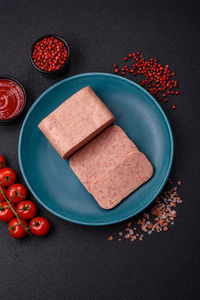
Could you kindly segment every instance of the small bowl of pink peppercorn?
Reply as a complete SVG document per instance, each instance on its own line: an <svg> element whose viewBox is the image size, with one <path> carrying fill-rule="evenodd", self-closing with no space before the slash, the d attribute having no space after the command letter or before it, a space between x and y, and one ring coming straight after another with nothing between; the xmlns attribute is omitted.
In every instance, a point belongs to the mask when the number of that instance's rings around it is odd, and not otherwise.
<svg viewBox="0 0 200 300"><path fill-rule="evenodd" d="M44 36L43 36L36 40L33 44L30 50L30 58L33 65L39 72L49 77L56 77L64 73L67 69L70 55L70 51L68 43L61 37L56 35L49 34Z"/></svg>

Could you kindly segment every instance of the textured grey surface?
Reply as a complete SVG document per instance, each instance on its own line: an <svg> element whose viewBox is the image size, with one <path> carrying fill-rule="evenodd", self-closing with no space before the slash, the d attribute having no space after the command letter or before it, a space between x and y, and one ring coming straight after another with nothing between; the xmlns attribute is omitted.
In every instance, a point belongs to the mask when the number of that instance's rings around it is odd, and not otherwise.
<svg viewBox="0 0 200 300"><path fill-rule="evenodd" d="M199 154L199 116L200 112L199 97L199 48L200 42L199 29L200 25L198 7L191 1L108 1L89 1L43 0L28 1L0 0L0 75L6 74L15 77L25 85L28 95L26 111L42 92L59 80L79 73L96 71L111 72L113 63L123 63L121 58L130 51L141 50L145 57L157 57L161 63L170 65L180 83L180 97L171 97L170 103L162 105L172 125L175 141L175 158L171 178L182 181L181 193L184 203L177 209L178 214L175 224L168 232L149 236L144 241L131 244L128 240L121 243L107 241L107 236L124 228L126 223L100 228L84 227L60 220L38 205L41 214L49 218L52 228L50 234L44 238L26 238L21 241L14 241L8 236L5 224L0 223L0 300L20 299L121 299L198 299L200 266L199 249L199 169L200 165ZM69 73L58 79L46 79L34 70L29 59L29 48L34 40L45 33L55 33L65 38L70 44L72 54ZM0 153L5 155L9 163L18 173L18 180L22 180L17 159L17 142L22 120L14 124L6 126L0 124ZM177 104L177 111L171 111L170 104Z"/></svg>

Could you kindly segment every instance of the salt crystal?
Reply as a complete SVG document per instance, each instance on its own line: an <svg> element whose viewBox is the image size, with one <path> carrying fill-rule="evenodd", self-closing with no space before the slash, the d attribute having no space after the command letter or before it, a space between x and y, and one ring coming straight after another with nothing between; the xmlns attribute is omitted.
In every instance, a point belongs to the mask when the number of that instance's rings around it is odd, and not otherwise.
<svg viewBox="0 0 200 300"><path fill-rule="evenodd" d="M144 225L142 225L142 230L146 232L147 232L146 226Z"/></svg>
<svg viewBox="0 0 200 300"><path fill-rule="evenodd" d="M130 238L130 234L126 234L125 237L126 239Z"/></svg>
<svg viewBox="0 0 200 300"><path fill-rule="evenodd" d="M137 219L135 224L141 224L141 226L137 228L131 226L135 226L133 222L129 222L126 228L124 229L125 233L121 232L118 233L119 236L124 236L124 238L128 239L132 242L136 241L137 239L141 241L146 232L150 236L154 231L157 232L167 231L169 224L174 225L174 220L176 216L177 212L176 211L176 207L178 204L183 202L176 191L178 188L174 187L169 191L165 192L156 199L155 202L156 204L151 208L150 213L144 212L142 219ZM114 237L109 235L108 240L114 239ZM137 233L135 232L141 232L143 230L144 234ZM119 238L117 240L121 242L122 238ZM179 181L176 185L180 185Z"/></svg>

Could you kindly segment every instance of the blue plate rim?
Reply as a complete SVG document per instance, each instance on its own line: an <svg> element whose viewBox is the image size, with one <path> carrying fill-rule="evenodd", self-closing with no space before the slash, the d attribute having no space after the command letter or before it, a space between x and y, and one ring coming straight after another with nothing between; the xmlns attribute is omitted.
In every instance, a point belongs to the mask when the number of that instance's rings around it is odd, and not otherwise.
<svg viewBox="0 0 200 300"><path fill-rule="evenodd" d="M93 226L102 226L115 224L126 220L138 214L151 204L161 192L165 185L169 177L172 166L174 154L174 142L172 130L168 119L163 109L154 98L154 97L138 84L126 78L120 77L120 76L102 72L86 72L88 73L83 73L71 76L60 81L50 87L41 94L33 104L30 108L24 120L20 130L18 145L18 155L19 165L24 179L30 191L40 204L50 212L60 218L67 221L78 224L82 225ZM23 132L30 115L34 109L38 104L42 98L52 90L61 84L66 81L71 81L81 77L85 77L88 76L105 76L114 78L120 80L125 81L125 82L135 86L147 95L156 106L160 112L167 126L169 132L170 140L170 159L167 171L164 179L159 189L155 192L150 201L140 208L133 212L125 216L117 218L114 220L102 222L88 222L79 220L64 216L45 205L35 193L32 188L26 176L22 161L21 152Z"/></svg>

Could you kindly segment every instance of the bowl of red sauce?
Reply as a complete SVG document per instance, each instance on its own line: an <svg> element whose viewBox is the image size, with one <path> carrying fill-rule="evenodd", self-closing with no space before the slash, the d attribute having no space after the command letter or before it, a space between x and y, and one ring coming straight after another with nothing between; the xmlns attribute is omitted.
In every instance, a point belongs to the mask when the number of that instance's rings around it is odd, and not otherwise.
<svg viewBox="0 0 200 300"><path fill-rule="evenodd" d="M49 77L55 77L60 75L67 71L70 54L70 49L68 43L61 37L57 35L48 34L41 37L34 42L31 47L30 52L30 58L32 63L36 70L45 75Z"/></svg>
<svg viewBox="0 0 200 300"><path fill-rule="evenodd" d="M19 82L15 79L8 77L1 77L0 75L0 122L7 122L12 121L19 117L22 113L26 103L26 93L21 83Z"/></svg>

